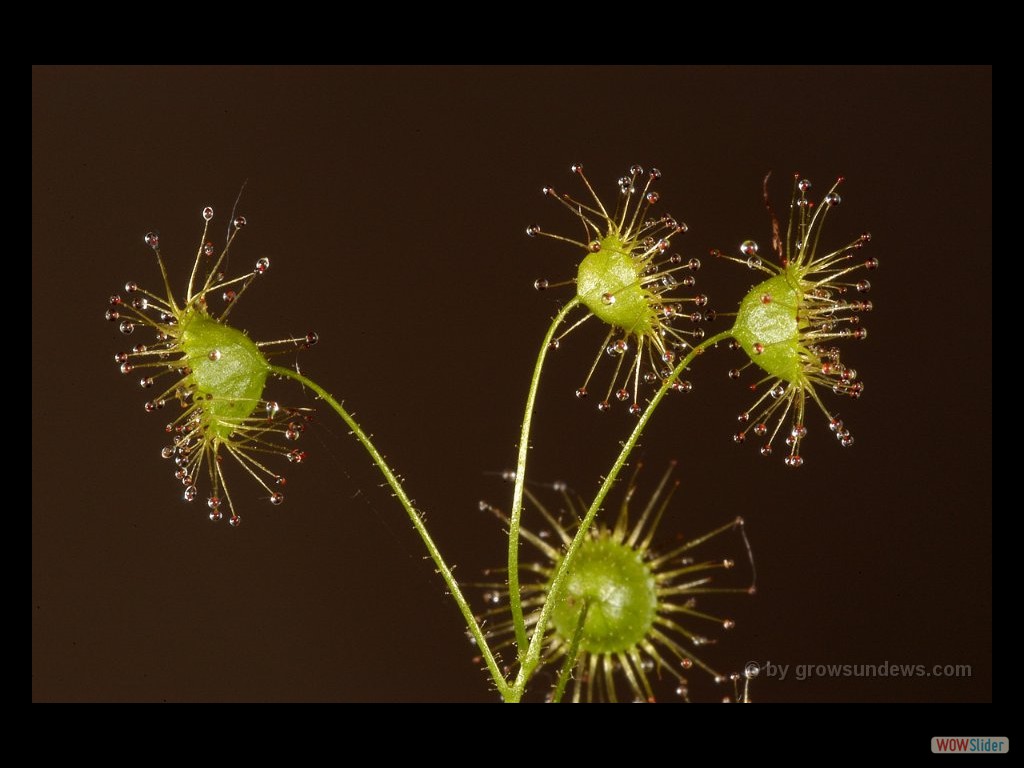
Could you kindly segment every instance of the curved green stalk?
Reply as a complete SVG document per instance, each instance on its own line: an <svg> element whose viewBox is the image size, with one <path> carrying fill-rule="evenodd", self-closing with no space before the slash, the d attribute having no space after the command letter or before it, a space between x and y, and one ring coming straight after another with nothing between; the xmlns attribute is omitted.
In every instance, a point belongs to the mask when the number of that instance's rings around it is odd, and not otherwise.
<svg viewBox="0 0 1024 768"><path fill-rule="evenodd" d="M544 338L535 366L529 389L522 425L515 475L512 507L509 520L508 575L508 588L511 614L516 638L517 655L522 661L528 642L521 600L518 567L518 552L527 460L529 448L532 418L542 370L547 353L555 333L568 314L580 303L578 298L573 298L559 312L553 320Z"/></svg>
<svg viewBox="0 0 1024 768"><path fill-rule="evenodd" d="M502 697L507 698L510 688L503 676L471 609L460 589L451 571L428 532L423 521L397 478L369 437L339 402L319 385L296 371L280 366L270 366L271 373L297 381L317 393L345 422L382 473L419 534L453 598L457 604Z"/></svg>
<svg viewBox="0 0 1024 768"><path fill-rule="evenodd" d="M731 331L725 331L710 338L695 347L682 359L652 398L648 406L640 416L637 424L622 448L582 521L574 537L557 567L547 595L558 594L566 577L570 565L603 502L637 443L657 407L678 377L693 360L711 346L732 337ZM538 665L547 625L554 601L545 600L526 653L522 658L519 671L505 700L509 701L519 701L532 674Z"/></svg>

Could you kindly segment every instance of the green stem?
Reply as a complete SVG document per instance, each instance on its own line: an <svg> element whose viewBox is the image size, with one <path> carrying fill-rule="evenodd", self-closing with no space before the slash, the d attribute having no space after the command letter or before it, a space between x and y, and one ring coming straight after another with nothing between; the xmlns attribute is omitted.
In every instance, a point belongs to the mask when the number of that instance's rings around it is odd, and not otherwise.
<svg viewBox="0 0 1024 768"><path fill-rule="evenodd" d="M569 648L564 660L554 691L552 699L552 703L561 703L571 671L576 665L578 658L579 648L582 638L583 630L589 607L588 603L584 602Z"/></svg>
<svg viewBox="0 0 1024 768"><path fill-rule="evenodd" d="M511 687L504 678L470 607L436 545L430 536L423 521L394 473L368 436L338 401L320 386L313 381L291 369L279 366L269 366L272 373L297 381L317 393L346 423L356 438L363 446L386 479L426 547L453 598L457 604L502 697L506 699Z"/></svg>
<svg viewBox="0 0 1024 768"><path fill-rule="evenodd" d="M544 338L535 366L529 389L522 425L515 476L512 507L509 520L508 587L511 613L515 634L518 656L522 659L528 644L520 591L518 565L520 527L532 418L542 370L548 350L555 333L568 314L580 303L578 298L573 298L559 312L553 320Z"/></svg>
<svg viewBox="0 0 1024 768"><path fill-rule="evenodd" d="M730 330L711 337L695 347L682 359L652 398L648 406L641 415L636 426L622 448L580 525L573 539L557 567L547 595L559 594L571 563L603 502L618 476L659 404L678 377L694 359L709 347L733 336ZM538 665L547 625L554 601L546 600L543 606L526 654L522 659L518 673L506 700L517 701L521 699L528 681Z"/></svg>

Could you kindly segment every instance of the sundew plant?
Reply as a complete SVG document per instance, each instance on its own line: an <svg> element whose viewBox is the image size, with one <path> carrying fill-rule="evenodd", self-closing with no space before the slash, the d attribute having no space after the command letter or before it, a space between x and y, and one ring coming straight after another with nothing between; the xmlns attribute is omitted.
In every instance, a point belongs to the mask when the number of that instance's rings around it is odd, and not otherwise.
<svg viewBox="0 0 1024 768"><path fill-rule="evenodd" d="M754 555L743 518L722 519L714 529L691 532L684 540L659 540L659 526L668 517L687 518L675 491L687 481L671 462L664 471L631 460L639 440L667 397L691 393L699 369L719 363L731 379L747 378L752 400L743 403L733 440L758 443L761 455L781 454L788 468L803 468L810 433L832 434L843 449L854 443L836 402L860 398L865 388L842 345L868 336L861 317L873 309L865 273L878 268L877 258L863 256L867 232L839 247L829 242L823 227L841 201L838 180L816 200L810 180L794 176L785 226L772 209L766 177L762 196L769 215L769 247L741 237L736 251L710 250L711 259L737 262L756 277L752 288L716 305L695 287L702 261L677 247L688 227L663 209L657 185L661 172L634 165L604 193L574 164L575 192L563 194L546 185L541 192L568 212L566 230L552 233L530 224L527 236L553 238L565 246L567 278L558 283L537 279L536 290L564 291L566 299L541 339L527 393L508 500L481 501L507 534L507 560L474 579L455 580L451 557L432 540L424 515L363 427L331 392L294 367L275 363L279 355L317 344L317 333L257 341L231 325L237 304L268 278L269 259L261 258L237 275L225 268L247 219L232 210L223 242L215 243L212 207L201 209L203 228L185 285L175 285L170 275L186 271L185 254L164 254L153 231L142 238L157 263L160 281L152 290L132 282L110 298L106 316L131 342L113 356L118 369L146 390L145 411L163 416L164 441L159 450L185 503L200 507L212 522L239 526L250 510L238 508L230 490L236 482L255 484L269 505L284 503L289 470L306 459L301 439L313 414L309 408L274 401L266 392L270 379L289 379L309 389L340 418L375 463L414 528L463 618L478 661L502 701L519 702L526 696L556 702L690 700L690 676L703 674L724 687L721 698L749 702L755 665L737 674L741 659L714 659L711 646L717 633L734 629L730 603L756 593ZM574 394L600 412L620 406L636 418L630 434L607 437L621 448L611 467L594 467L603 479L594 497L586 499L562 483L539 483L528 463L535 404L548 360L563 343L596 343L596 353ZM281 524L253 515L253 525Z"/></svg>

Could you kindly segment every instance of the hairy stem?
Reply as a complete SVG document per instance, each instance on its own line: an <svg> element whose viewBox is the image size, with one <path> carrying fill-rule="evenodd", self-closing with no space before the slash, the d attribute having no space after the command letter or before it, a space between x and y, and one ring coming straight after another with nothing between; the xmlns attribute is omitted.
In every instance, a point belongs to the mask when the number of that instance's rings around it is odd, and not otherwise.
<svg viewBox="0 0 1024 768"><path fill-rule="evenodd" d="M584 602L569 648L565 656L553 694L552 703L561 703L566 685L572 670L576 665L584 627L589 607L588 603Z"/></svg>
<svg viewBox="0 0 1024 768"><path fill-rule="evenodd" d="M599 510L659 404L678 377L696 357L704 352L707 348L733 336L730 330L709 338L693 348L677 365L670 376L665 380L640 417L637 424L623 446L582 521L573 539L557 567L547 596L559 594L573 559ZM516 701L521 699L527 683L538 665L547 625L554 601L548 599L543 605L526 653L522 658L519 671L506 699Z"/></svg>
<svg viewBox="0 0 1024 768"><path fill-rule="evenodd" d="M468 602L462 593L449 567L429 534L423 521L394 473L369 437L339 402L319 385L295 371L281 366L270 366L271 373L297 381L315 392L339 415L366 450L387 481L425 545L448 589L457 604L502 698L507 698L510 688L502 674Z"/></svg>
<svg viewBox="0 0 1024 768"><path fill-rule="evenodd" d="M513 499L509 522L508 565L508 586L510 607L519 661L523 659L528 643L521 600L518 566L520 527L527 462L533 413L543 367L550 344L558 328L567 316L579 303L578 298L573 298L559 312L553 320L542 342L531 381L522 424L515 475Z"/></svg>

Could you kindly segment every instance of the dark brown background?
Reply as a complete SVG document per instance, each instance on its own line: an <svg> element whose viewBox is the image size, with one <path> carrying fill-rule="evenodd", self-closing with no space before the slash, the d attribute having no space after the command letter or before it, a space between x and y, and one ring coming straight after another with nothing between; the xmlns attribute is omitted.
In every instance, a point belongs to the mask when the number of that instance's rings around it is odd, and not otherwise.
<svg viewBox="0 0 1024 768"><path fill-rule="evenodd" d="M739 627L703 655L722 669L739 669L748 658L790 665L820 663L970 664L971 678L760 680L753 691L761 701L984 701L992 699L991 506L991 70L987 68L584 68L524 69L445 68L39 68L33 70L33 365L32 696L34 700L493 700L456 613L404 516L361 451L328 413L305 440L312 460L291 472L286 505L274 509L237 474L232 487L246 521L236 532L185 503L160 454L164 418L143 413L144 392L111 361L127 340L102 319L106 301L129 278L156 287L158 273L141 235L158 228L179 289L200 231L199 210L210 203L222 227L242 181L248 179L242 209L250 223L232 255L237 270L266 254L274 265L234 312L235 323L262 339L318 329L322 344L300 358L304 371L346 400L404 476L441 546L465 582L505 557L500 526L477 510L478 498L506 504L509 489L488 472L511 465L527 382L540 336L566 292L534 293L534 277L570 278L577 255L522 235L527 223L573 232L568 215L538 193L544 183L577 191L567 166L581 160L603 194L632 162L661 168L663 207L691 225L681 250L702 257L710 246L734 249L747 236L768 244L759 180L774 169L780 209L796 169L814 180L819 193L839 173L849 178L824 238L835 246L869 228L878 259L870 340L846 351L868 385L862 401L839 404L858 443L841 451L815 416L798 473L728 439L749 395L724 375L735 359L724 349L699 361L692 395L665 403L641 449L653 475L669 458L679 458L685 483L663 535L696 534L739 512L747 518L760 574L758 597L705 604L737 619ZM632 422L622 410L604 417L572 398L601 334L587 326L553 357L539 404L532 477L565 480L590 494ZM746 270L706 259L698 283L720 309L733 306L751 283ZM275 385L282 403L312 404L296 386ZM695 673L694 697L716 699L723 692Z"/></svg>

